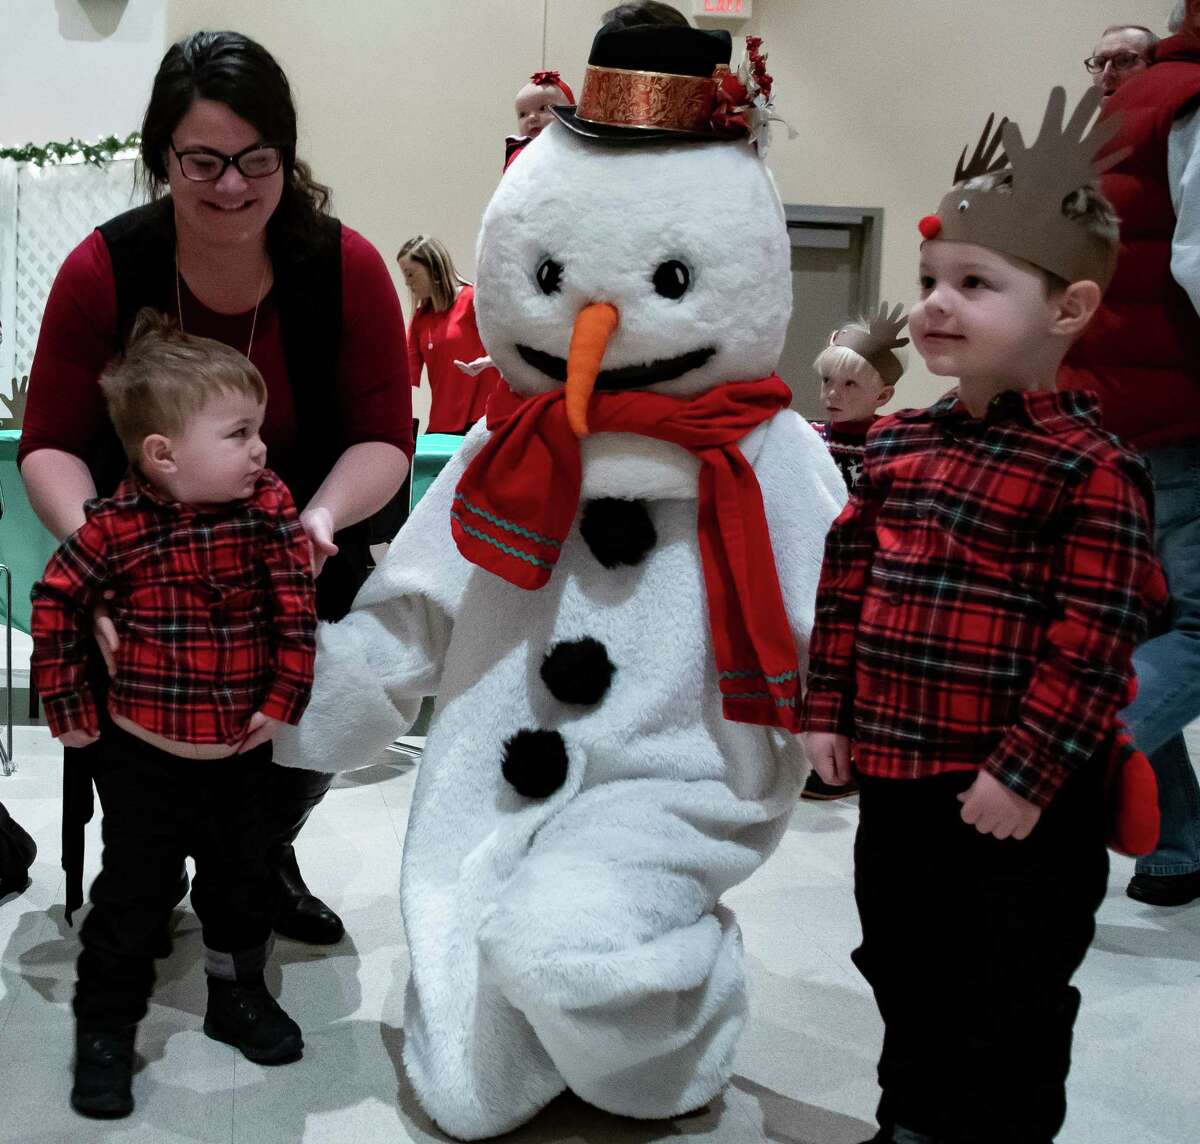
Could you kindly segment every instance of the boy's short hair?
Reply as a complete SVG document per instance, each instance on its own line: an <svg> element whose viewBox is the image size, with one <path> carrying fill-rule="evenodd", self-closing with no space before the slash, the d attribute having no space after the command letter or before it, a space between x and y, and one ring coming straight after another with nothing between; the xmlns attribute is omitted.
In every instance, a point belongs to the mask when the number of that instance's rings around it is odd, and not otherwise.
<svg viewBox="0 0 1200 1144"><path fill-rule="evenodd" d="M222 393L246 395L262 405L267 399L266 385L258 369L240 352L216 340L184 333L173 320L148 307L137 314L125 351L107 366L99 382L107 403L109 416L130 462L138 459L144 439L154 433L177 437L215 395Z"/></svg>
<svg viewBox="0 0 1200 1144"><path fill-rule="evenodd" d="M1077 221L1086 233L1098 240L1112 252L1119 246L1119 219L1112 205L1096 186L1087 184L1071 192L1062 200L1062 213L1066 218ZM1011 193L1012 171L1004 169L971 178L958 185L967 190L994 191L1001 194ZM1058 275L1039 267L1033 266L1045 281L1048 293L1053 294L1066 289L1070 284Z"/></svg>
<svg viewBox="0 0 1200 1144"><path fill-rule="evenodd" d="M877 369L864 357L852 348L840 345L827 345L817 356L813 363L813 367L823 379L835 375L859 381L876 383L882 388L885 384Z"/></svg>

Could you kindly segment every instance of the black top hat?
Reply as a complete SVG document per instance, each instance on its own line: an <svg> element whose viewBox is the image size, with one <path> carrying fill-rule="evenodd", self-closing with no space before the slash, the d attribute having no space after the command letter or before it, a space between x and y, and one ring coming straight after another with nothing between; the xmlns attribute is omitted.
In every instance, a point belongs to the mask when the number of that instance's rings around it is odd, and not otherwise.
<svg viewBox="0 0 1200 1144"><path fill-rule="evenodd" d="M728 70L732 49L731 35L725 31L707 31L680 25L639 25L626 28L610 24L600 28L593 41L579 102L575 107L554 106L553 112L569 130L595 140L625 145L651 142L708 141L724 137L711 124L720 75Z"/></svg>

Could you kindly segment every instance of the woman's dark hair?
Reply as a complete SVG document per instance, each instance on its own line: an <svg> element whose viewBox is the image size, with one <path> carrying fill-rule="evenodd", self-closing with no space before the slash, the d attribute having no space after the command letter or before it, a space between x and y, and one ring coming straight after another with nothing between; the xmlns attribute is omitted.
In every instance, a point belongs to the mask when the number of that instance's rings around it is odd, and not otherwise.
<svg viewBox="0 0 1200 1144"><path fill-rule="evenodd" d="M641 2L620 4L604 13L601 19L601 26L623 28L649 24L690 26L686 17L671 5L653 0L641 0Z"/></svg>
<svg viewBox="0 0 1200 1144"><path fill-rule="evenodd" d="M223 103L258 130L264 142L282 146L284 185L280 202L268 224L269 239L304 245L313 232L315 219L330 209L331 189L315 181L307 164L296 158L297 116L287 77L268 50L240 33L200 31L171 46L157 71L143 122L141 146L142 179L152 199L164 194L172 133L197 98Z"/></svg>

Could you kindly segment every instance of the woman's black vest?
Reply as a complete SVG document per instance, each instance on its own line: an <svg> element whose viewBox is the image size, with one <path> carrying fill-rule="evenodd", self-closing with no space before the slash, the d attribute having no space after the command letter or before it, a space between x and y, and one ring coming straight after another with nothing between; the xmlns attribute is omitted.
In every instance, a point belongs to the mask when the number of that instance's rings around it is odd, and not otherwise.
<svg viewBox="0 0 1200 1144"><path fill-rule="evenodd" d="M301 509L324 480L345 447L336 392L342 329L341 224L335 219L319 215L315 236L302 255L290 249L270 249L274 278L274 299L279 313L287 374L295 409L303 469L279 473ZM124 347L137 312L146 305L170 315L176 313L175 227L173 206L169 196L119 215L98 228L109 250L116 285L117 323L114 353ZM328 561L318 583L318 607L323 618L336 619L344 615L370 566L365 522L337 533L338 555ZM115 433L109 427L94 454L87 459L100 496L113 493L127 464Z"/></svg>

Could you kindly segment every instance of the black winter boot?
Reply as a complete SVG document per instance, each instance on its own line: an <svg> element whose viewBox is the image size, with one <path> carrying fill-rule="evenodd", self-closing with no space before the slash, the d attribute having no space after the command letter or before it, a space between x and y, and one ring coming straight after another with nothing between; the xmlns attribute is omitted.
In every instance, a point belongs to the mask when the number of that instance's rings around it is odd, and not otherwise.
<svg viewBox="0 0 1200 1144"><path fill-rule="evenodd" d="M208 1002L204 1026L204 1033L211 1038L232 1045L251 1061L266 1065L286 1064L302 1057L303 1040L300 1028L284 1011L271 995L262 980L236 982L208 976Z"/></svg>
<svg viewBox="0 0 1200 1144"><path fill-rule="evenodd" d="M305 943L323 945L336 943L344 935L344 926L335 912L309 890L300 872L292 845L313 809L320 803L334 778L332 774L274 766L271 770L271 789L265 824L269 841L267 863L278 872L279 899L273 926L276 933Z"/></svg>
<svg viewBox="0 0 1200 1144"><path fill-rule="evenodd" d="M294 849L289 842L276 853L282 891L273 926L276 933L308 944L327 945L340 941L344 934L344 925L336 913L309 890L299 869Z"/></svg>
<svg viewBox="0 0 1200 1144"><path fill-rule="evenodd" d="M70 1096L70 1104L76 1112L91 1118L118 1118L128 1116L135 1106L131 1090L136 1026L115 1032L77 1029L73 1087Z"/></svg>

